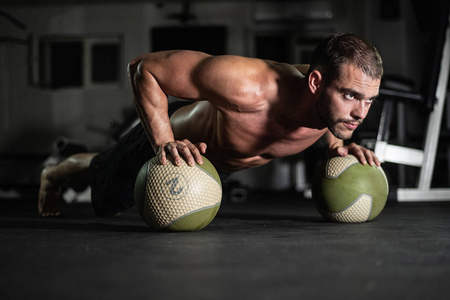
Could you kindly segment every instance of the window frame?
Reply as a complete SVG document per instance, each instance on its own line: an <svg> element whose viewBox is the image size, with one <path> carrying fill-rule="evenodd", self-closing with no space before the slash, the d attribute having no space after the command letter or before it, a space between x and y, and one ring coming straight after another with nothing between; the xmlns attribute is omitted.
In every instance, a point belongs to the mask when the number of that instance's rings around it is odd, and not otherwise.
<svg viewBox="0 0 450 300"><path fill-rule="evenodd" d="M29 56L30 64L29 80L31 85L40 87L45 89L58 90L66 90L70 89L83 90L89 90L103 88L117 88L123 85L123 49L124 45L122 35L45 35L43 36L34 36L30 37L31 44ZM51 74L51 49L52 44L65 42L82 42L82 82L80 86L72 86L53 88ZM93 71L92 54L92 50L93 46L104 45L111 45L116 43L119 48L117 60L117 80L109 82L95 82L92 78Z"/></svg>

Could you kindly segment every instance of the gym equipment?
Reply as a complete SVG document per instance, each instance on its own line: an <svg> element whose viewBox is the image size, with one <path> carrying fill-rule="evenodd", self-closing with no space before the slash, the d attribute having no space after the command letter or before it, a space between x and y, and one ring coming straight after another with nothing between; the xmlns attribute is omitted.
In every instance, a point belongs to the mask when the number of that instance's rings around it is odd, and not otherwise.
<svg viewBox="0 0 450 300"><path fill-rule="evenodd" d="M135 201L139 212L144 220L152 229L166 231L194 231L202 229L210 223L214 218L220 206L222 197L222 186L218 173L212 164L204 156L202 165L189 166L183 161L182 166L176 166L170 159L166 165L162 165L156 157L144 163L137 177L135 185Z"/></svg>
<svg viewBox="0 0 450 300"><path fill-rule="evenodd" d="M450 201L450 188L431 188L431 184L435 163L447 89L450 65L449 1L437 1L433 9L430 20L430 42L426 65L429 69L425 71L425 82L423 91L416 93L400 88L395 88L384 86L380 88L380 98L384 100L383 104L382 113L374 149L375 153L381 161L412 166L420 168L419 180L416 188L399 188L394 195L398 201ZM389 128L394 102L392 101L402 101L411 102L423 106L425 112L429 112L428 122L423 149L416 149L389 144ZM391 83L405 85L392 79Z"/></svg>
<svg viewBox="0 0 450 300"><path fill-rule="evenodd" d="M331 158L323 165L317 169L312 186L312 196L318 210L323 217L329 221L345 223L359 223L373 220L380 214L386 203L389 190L388 182L385 173L381 167L366 165L362 165L354 155L348 155L344 157L339 156Z"/></svg>

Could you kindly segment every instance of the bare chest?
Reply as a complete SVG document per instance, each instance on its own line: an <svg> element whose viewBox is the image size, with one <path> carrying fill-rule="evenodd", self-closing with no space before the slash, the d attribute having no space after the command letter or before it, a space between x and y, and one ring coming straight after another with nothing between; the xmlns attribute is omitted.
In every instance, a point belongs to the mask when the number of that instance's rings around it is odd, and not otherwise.
<svg viewBox="0 0 450 300"><path fill-rule="evenodd" d="M279 119L272 117L266 113L250 113L248 114L230 115L220 116L221 120L219 129L220 143L222 148L226 151L237 156L248 157L259 156L270 159L292 155L300 152L311 146L324 134L323 130L300 127L286 126L281 123Z"/></svg>
<svg viewBox="0 0 450 300"><path fill-rule="evenodd" d="M311 146L324 134L324 130L317 130L308 128L283 126L281 121L272 116L267 112L223 112L203 102L179 110L171 117L171 121L176 140L187 139L194 143L203 142L207 144L207 156L219 170L229 172L251 167L256 167L267 163L275 158L292 155L300 152Z"/></svg>

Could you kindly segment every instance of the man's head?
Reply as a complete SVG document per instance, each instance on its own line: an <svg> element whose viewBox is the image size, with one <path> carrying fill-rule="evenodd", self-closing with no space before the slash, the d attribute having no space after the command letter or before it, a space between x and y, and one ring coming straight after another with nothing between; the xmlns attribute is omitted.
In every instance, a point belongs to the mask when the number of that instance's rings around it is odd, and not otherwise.
<svg viewBox="0 0 450 300"><path fill-rule="evenodd" d="M373 45L351 34L338 34L330 37L321 42L314 52L308 76L310 87L317 96L316 108L320 119L333 135L342 140L349 139L358 125L362 123L368 112L373 100L378 94L379 85L383 72L381 57Z"/></svg>
<svg viewBox="0 0 450 300"><path fill-rule="evenodd" d="M335 34L328 37L321 41L314 51L311 58L310 67L308 74L315 70L320 71L327 84L338 78L341 74L343 65L350 64L362 70L364 74L375 79L381 79L383 75L382 59L376 48L369 42L350 33L345 33L341 34Z"/></svg>

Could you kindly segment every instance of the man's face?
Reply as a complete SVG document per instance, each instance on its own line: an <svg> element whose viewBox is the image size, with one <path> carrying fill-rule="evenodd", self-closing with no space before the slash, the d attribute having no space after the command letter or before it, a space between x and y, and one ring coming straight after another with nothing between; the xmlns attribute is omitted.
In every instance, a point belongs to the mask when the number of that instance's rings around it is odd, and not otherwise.
<svg viewBox="0 0 450 300"><path fill-rule="evenodd" d="M366 116L373 101L378 96L380 79L374 79L367 76L359 69L350 64L344 64L341 70L341 76L326 86L318 99L316 108L322 121L334 136L340 139L345 140L350 139L354 131L362 122Z"/></svg>

